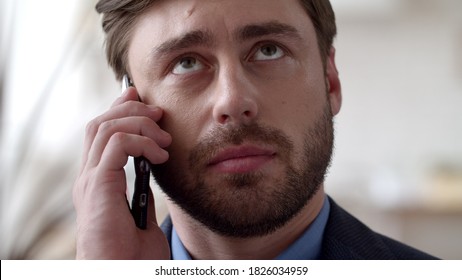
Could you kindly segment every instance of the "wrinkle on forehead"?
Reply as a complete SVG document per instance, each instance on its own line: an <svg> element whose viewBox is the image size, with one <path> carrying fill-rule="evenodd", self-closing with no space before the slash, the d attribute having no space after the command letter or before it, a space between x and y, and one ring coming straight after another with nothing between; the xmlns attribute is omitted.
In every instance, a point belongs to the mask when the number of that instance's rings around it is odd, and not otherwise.
<svg viewBox="0 0 462 280"><path fill-rule="evenodd" d="M189 8L185 11L185 15L187 19L188 18L195 12L196 8L195 6Z"/></svg>

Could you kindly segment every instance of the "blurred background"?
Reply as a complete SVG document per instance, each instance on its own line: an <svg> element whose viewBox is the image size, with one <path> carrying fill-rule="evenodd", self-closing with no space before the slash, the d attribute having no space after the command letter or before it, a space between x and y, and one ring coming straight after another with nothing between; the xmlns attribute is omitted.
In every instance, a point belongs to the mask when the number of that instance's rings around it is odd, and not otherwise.
<svg viewBox="0 0 462 280"><path fill-rule="evenodd" d="M339 35L335 43L343 90L343 107L336 120L336 146L333 163L326 183L327 193L373 229L444 259L462 259L462 63L462 0L331 0L337 15ZM105 111L120 93L120 87L106 63L99 17L94 10L95 1L23 0L0 0L0 204L0 259L73 259L75 249L75 216L72 203L71 190L79 168L85 126L88 121ZM159 219L166 215L161 193L156 188ZM129 186L133 180L132 169L127 167Z"/></svg>

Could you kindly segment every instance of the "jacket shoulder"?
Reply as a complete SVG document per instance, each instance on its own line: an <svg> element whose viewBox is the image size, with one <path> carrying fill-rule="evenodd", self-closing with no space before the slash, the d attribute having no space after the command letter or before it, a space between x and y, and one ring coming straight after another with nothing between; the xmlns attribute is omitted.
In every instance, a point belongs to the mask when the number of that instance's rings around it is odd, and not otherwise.
<svg viewBox="0 0 462 280"><path fill-rule="evenodd" d="M329 197L331 207L329 217L324 234L322 250L322 259L343 259L374 260L380 260L393 259L398 260L411 259L415 260L426 259L436 259L435 257L373 231L339 206Z"/></svg>

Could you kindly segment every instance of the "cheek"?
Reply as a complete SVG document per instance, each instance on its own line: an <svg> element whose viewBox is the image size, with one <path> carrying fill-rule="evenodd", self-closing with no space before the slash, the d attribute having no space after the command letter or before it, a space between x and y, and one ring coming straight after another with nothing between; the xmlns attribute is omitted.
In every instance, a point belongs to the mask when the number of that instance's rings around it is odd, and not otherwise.
<svg viewBox="0 0 462 280"><path fill-rule="evenodd" d="M186 94L172 91L171 89L167 91L161 87L157 86L156 91L157 93L151 103L162 108L164 112L162 118L158 123L161 128L169 133L172 137L172 143L168 149L171 159L182 159L188 155L193 146L197 144L198 134L200 130L201 116L203 108L196 102L192 102L191 98L185 98Z"/></svg>
<svg viewBox="0 0 462 280"><path fill-rule="evenodd" d="M309 73L300 68L285 79L269 83L265 87L265 91L269 98L264 98L262 113L268 112L263 118L272 123L277 124L281 127L286 127L294 131L300 131L310 125L322 111L327 101L328 103L324 79L322 73Z"/></svg>
<svg viewBox="0 0 462 280"><path fill-rule="evenodd" d="M269 97L264 99L261 106L262 120L269 125L280 129L293 141L296 154L302 154L306 135L306 132L312 128L323 111L328 101L326 89L322 71L310 73L299 68L299 71L294 71L291 76L286 76L286 79L275 82L268 83L264 90Z"/></svg>

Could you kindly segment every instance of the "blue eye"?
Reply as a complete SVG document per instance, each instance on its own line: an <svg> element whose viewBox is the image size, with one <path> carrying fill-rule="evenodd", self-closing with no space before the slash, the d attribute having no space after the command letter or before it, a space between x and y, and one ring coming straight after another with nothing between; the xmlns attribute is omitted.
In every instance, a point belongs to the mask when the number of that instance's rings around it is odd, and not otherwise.
<svg viewBox="0 0 462 280"><path fill-rule="evenodd" d="M278 46L274 44L268 43L267 44L261 45L258 49L253 56L253 60L257 61L272 60L278 59L284 56L285 52Z"/></svg>
<svg viewBox="0 0 462 280"><path fill-rule="evenodd" d="M200 62L200 61L193 57L182 57L174 66L172 72L174 74L179 74L177 75L185 74L201 70L204 68L204 64Z"/></svg>

